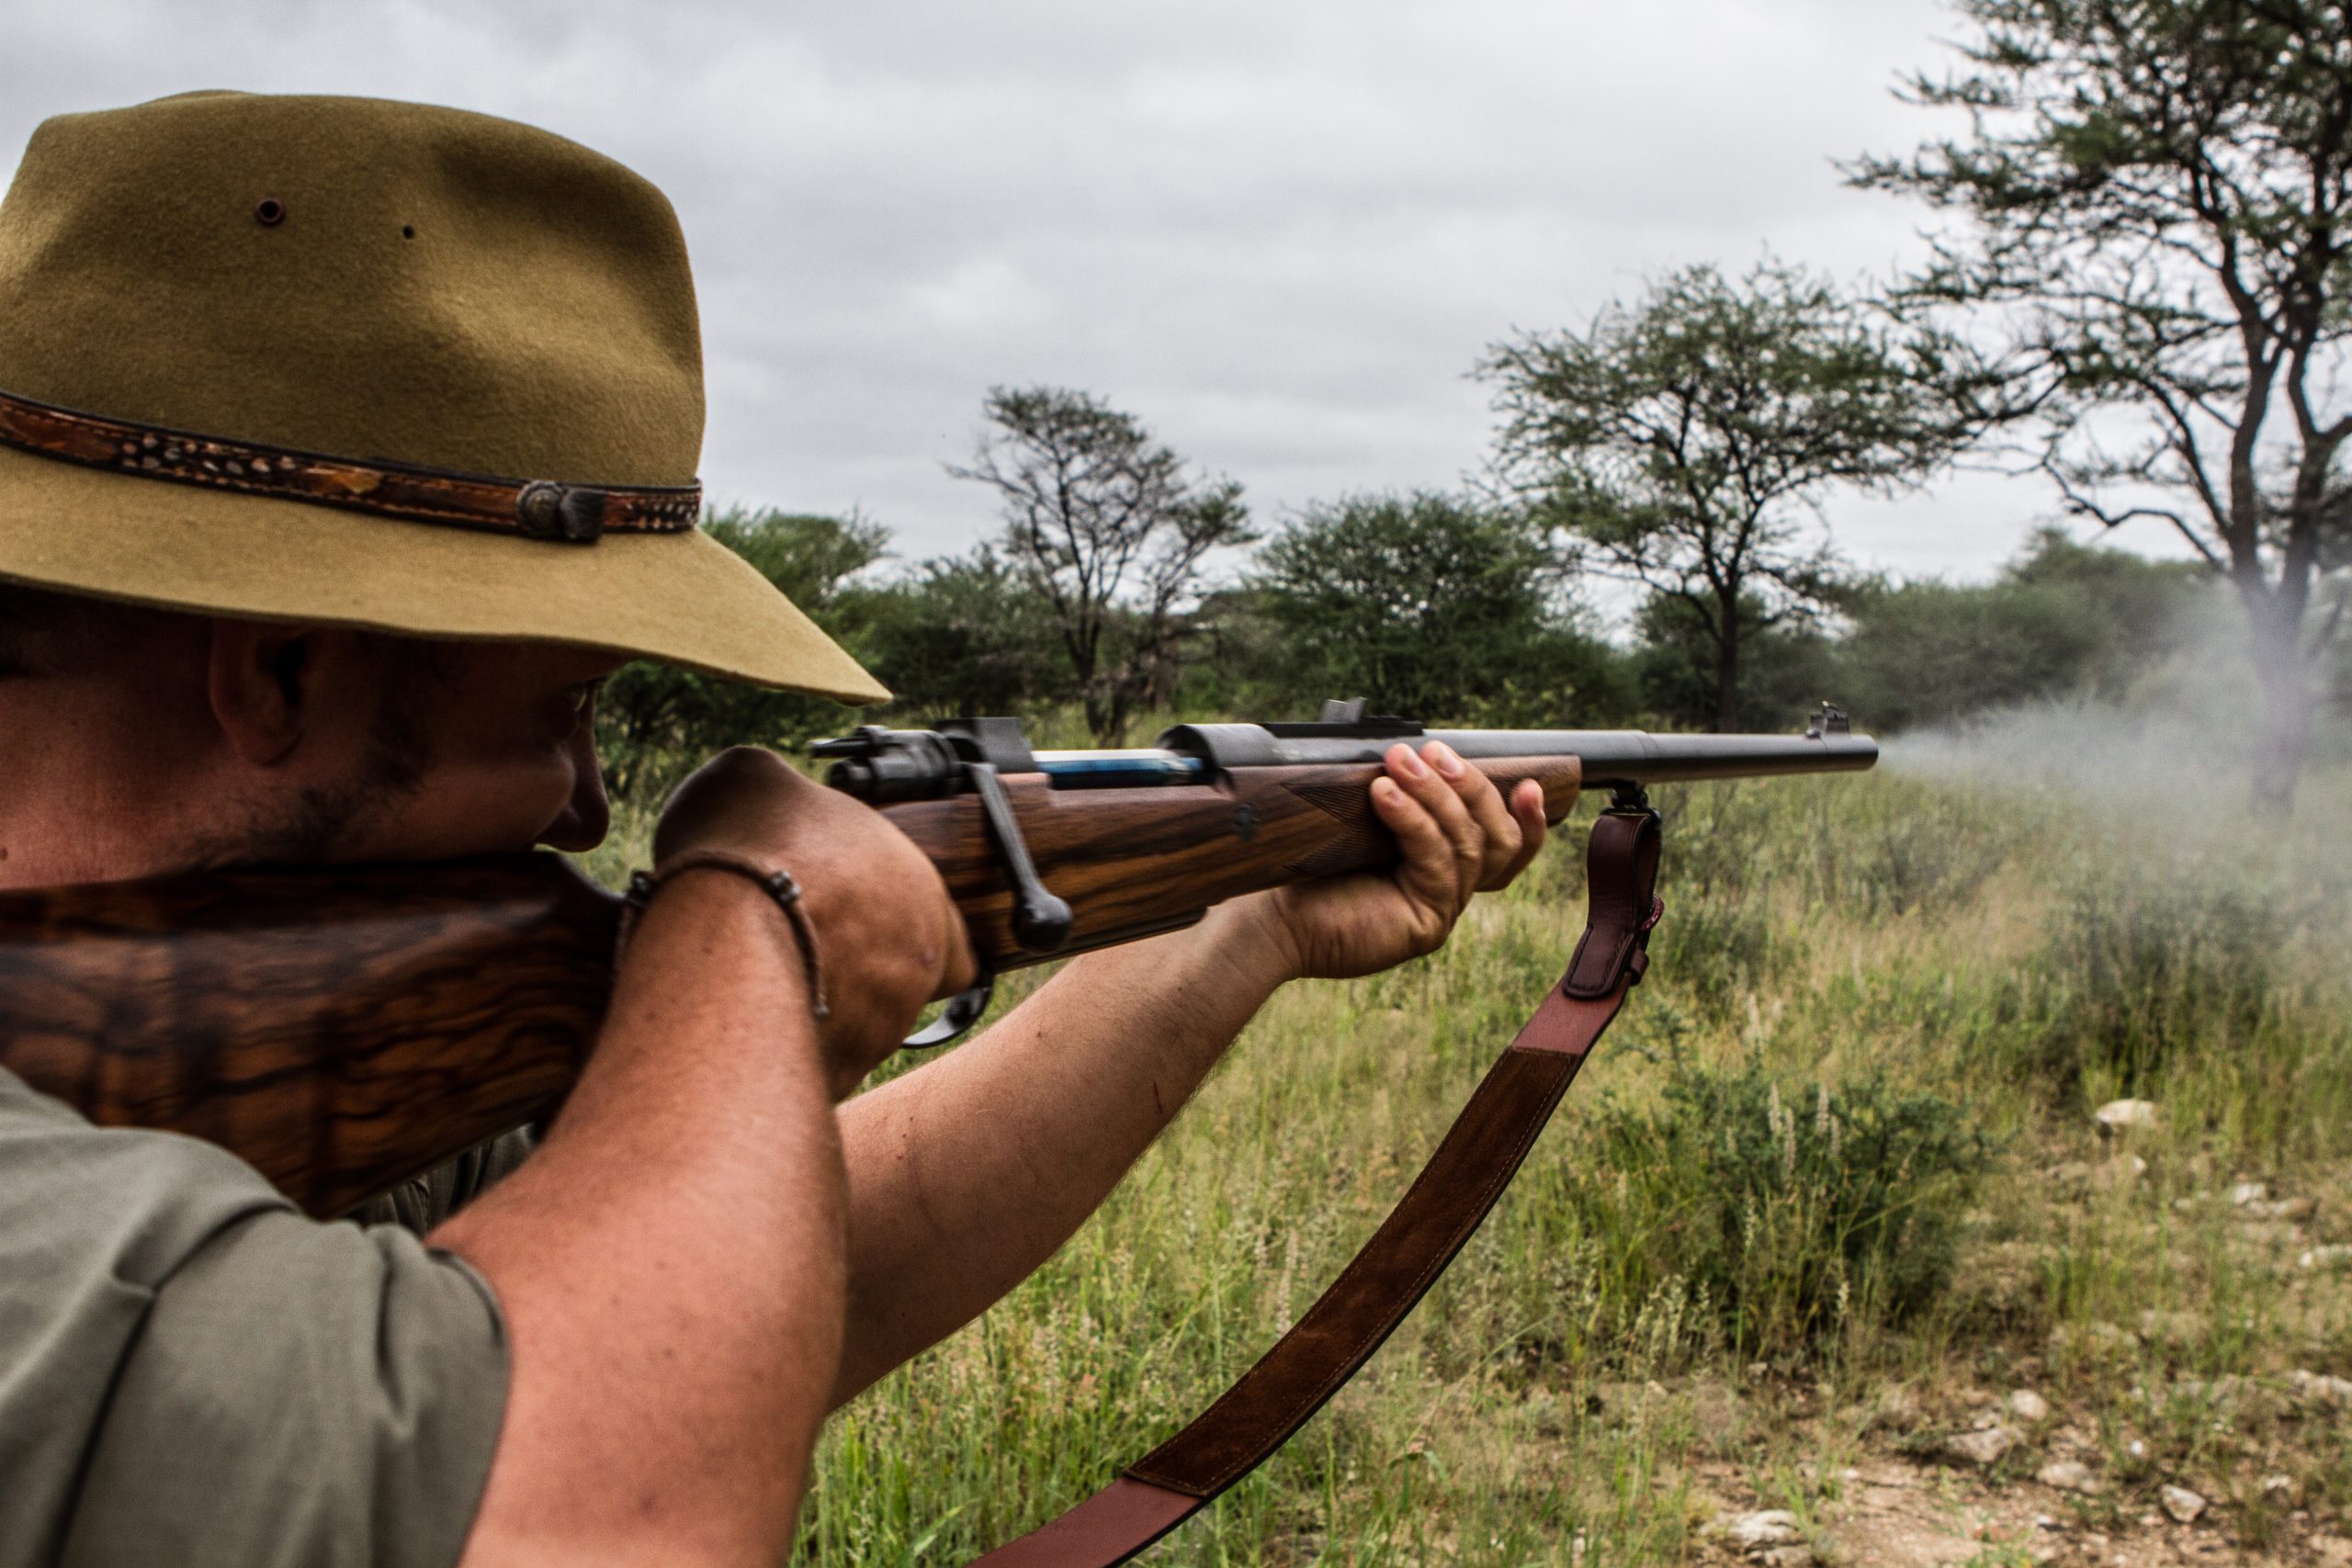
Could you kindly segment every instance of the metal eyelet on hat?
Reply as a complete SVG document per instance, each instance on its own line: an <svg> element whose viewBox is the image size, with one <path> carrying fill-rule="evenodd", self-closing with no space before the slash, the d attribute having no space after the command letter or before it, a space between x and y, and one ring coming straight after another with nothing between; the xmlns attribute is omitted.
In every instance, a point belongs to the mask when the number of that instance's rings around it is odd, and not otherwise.
<svg viewBox="0 0 2352 1568"><path fill-rule="evenodd" d="M266 197L258 202L254 209L254 217L257 222L266 227L275 227L282 223L286 216L286 209L284 203L274 197Z"/></svg>
<svg viewBox="0 0 2352 1568"><path fill-rule="evenodd" d="M515 508L518 524L531 537L581 543L594 543L602 536L608 497L605 491L592 487L568 486L552 481L537 480L525 485L516 496Z"/></svg>

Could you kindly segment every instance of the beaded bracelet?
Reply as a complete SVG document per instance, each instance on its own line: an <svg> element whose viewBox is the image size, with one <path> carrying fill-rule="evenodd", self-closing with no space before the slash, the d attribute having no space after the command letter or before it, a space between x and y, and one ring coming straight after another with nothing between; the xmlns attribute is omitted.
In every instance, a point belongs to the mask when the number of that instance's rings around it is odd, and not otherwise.
<svg viewBox="0 0 2352 1568"><path fill-rule="evenodd" d="M615 958L616 967L640 915L662 886L684 872L701 869L721 870L751 880L767 892L783 911L791 925L803 957L814 1018L822 1021L830 1016L814 930L805 908L799 885L786 871L765 866L748 857L727 851L704 849L684 852L652 872L639 870L631 874L616 937Z"/></svg>

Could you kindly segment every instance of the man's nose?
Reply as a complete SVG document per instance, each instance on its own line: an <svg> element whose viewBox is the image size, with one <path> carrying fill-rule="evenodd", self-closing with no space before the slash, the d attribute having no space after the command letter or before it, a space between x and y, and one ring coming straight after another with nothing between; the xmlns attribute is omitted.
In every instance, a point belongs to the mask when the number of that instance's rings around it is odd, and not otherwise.
<svg viewBox="0 0 2352 1568"><path fill-rule="evenodd" d="M541 841L557 850L577 852L592 849L603 841L610 827L610 807L595 748L593 705L582 716L568 745L574 766L574 787L563 811L541 837Z"/></svg>

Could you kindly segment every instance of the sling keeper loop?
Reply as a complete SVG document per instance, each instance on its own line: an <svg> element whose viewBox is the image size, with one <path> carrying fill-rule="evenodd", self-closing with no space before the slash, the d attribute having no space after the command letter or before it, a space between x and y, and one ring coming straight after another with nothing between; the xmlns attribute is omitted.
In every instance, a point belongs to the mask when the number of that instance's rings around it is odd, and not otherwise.
<svg viewBox="0 0 2352 1568"><path fill-rule="evenodd" d="M1663 822L1656 811L1645 807L1605 812L1595 822L1588 850L1589 919L1560 986L1568 997L1588 1000L1604 996L1624 985L1637 984L1647 966L1647 936L1664 912L1653 890ZM1620 863L1632 864L1638 879L1616 874Z"/></svg>

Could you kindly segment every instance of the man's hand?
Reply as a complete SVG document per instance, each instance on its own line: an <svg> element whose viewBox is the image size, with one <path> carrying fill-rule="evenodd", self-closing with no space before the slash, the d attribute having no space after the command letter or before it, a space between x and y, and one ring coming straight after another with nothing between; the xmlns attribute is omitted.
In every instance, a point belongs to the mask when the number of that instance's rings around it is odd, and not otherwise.
<svg viewBox="0 0 2352 1568"><path fill-rule="evenodd" d="M1533 859L1546 837L1542 790L1532 779L1521 783L1507 804L1491 781L1441 742L1431 741L1417 754L1403 743L1388 750L1385 774L1370 786L1373 807L1398 841L1402 858L1394 871L1294 884L1253 899L1271 939L1284 943L1294 977L1345 978L1369 974L1428 953L1442 944L1475 892L1503 888Z"/></svg>
<svg viewBox="0 0 2352 1568"><path fill-rule="evenodd" d="M872 808L807 779L778 756L756 748L725 750L684 782L666 804L653 843L657 865L689 849L724 849L787 872L798 882L818 942L831 1016L819 1028L835 1098L845 1095L899 1045L925 1003L967 985L976 971L964 926L934 867L917 847Z"/></svg>

